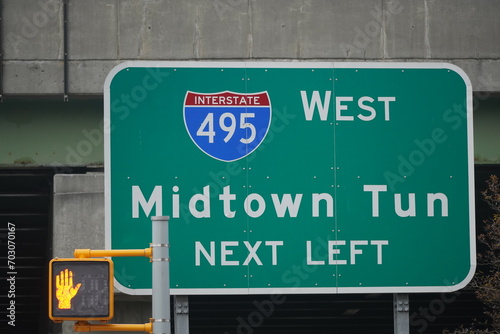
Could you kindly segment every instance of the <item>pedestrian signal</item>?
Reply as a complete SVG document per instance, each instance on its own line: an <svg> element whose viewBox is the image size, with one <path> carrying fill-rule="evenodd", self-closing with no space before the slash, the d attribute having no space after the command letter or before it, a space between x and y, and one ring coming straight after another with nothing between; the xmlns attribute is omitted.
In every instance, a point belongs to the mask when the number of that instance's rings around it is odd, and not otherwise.
<svg viewBox="0 0 500 334"><path fill-rule="evenodd" d="M113 317L114 309L113 264L112 260L101 258L87 258L57 259L50 260L49 267L49 316L53 321L74 320L98 320L105 321L109 320Z"/></svg>

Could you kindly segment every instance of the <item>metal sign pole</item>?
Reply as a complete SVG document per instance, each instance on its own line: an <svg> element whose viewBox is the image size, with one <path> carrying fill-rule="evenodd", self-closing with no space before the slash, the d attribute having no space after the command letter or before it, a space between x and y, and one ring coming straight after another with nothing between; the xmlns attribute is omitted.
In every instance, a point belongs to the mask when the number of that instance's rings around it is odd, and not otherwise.
<svg viewBox="0 0 500 334"><path fill-rule="evenodd" d="M168 224L170 217L166 216L155 216L151 218L152 220L152 242L151 246L153 250L152 257L152 310L153 334L171 334L170 315L170 293L169 260L169 247Z"/></svg>
<svg viewBox="0 0 500 334"><path fill-rule="evenodd" d="M189 305L188 296L180 296L176 295L174 298L175 311L174 314L174 334L189 334Z"/></svg>
<svg viewBox="0 0 500 334"><path fill-rule="evenodd" d="M409 294L400 294L396 293L393 294L394 306L394 334L409 334Z"/></svg>

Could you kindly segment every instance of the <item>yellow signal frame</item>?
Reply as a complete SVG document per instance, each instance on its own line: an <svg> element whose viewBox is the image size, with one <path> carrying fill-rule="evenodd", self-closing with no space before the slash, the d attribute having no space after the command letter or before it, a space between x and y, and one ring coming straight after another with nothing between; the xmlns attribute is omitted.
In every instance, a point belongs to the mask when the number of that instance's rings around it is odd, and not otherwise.
<svg viewBox="0 0 500 334"><path fill-rule="evenodd" d="M94 320L106 322L113 318L114 314L114 267L112 259L102 258L53 258L49 263L49 284L48 288L49 292L48 305L48 315L51 320L55 322L69 321L73 320L78 321L83 321ZM54 316L53 313L53 276L53 263L56 262L109 262L109 311L107 317L68 317Z"/></svg>

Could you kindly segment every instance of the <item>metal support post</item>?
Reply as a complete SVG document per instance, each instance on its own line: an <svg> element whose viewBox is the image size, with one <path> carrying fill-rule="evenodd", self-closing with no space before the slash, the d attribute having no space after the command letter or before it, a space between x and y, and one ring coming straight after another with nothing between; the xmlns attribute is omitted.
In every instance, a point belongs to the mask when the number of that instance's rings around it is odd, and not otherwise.
<svg viewBox="0 0 500 334"><path fill-rule="evenodd" d="M409 334L409 294L399 294L395 293L397 294L393 294L394 308L394 334Z"/></svg>
<svg viewBox="0 0 500 334"><path fill-rule="evenodd" d="M188 296L174 296L175 313L174 314L174 334L189 334L189 307Z"/></svg>
<svg viewBox="0 0 500 334"><path fill-rule="evenodd" d="M154 216L152 219L152 241L151 248L153 249L152 256L152 312L153 334L171 334L170 313L170 290L169 267L169 245L168 226L169 216Z"/></svg>

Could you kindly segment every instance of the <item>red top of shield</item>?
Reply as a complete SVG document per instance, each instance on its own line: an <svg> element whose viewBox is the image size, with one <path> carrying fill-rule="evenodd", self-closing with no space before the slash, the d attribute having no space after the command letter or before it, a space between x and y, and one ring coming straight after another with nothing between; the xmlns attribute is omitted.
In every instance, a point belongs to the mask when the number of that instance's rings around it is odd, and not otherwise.
<svg viewBox="0 0 500 334"><path fill-rule="evenodd" d="M267 92L245 94L226 91L221 93L207 94L188 92L185 101L185 106L269 106L270 104Z"/></svg>

